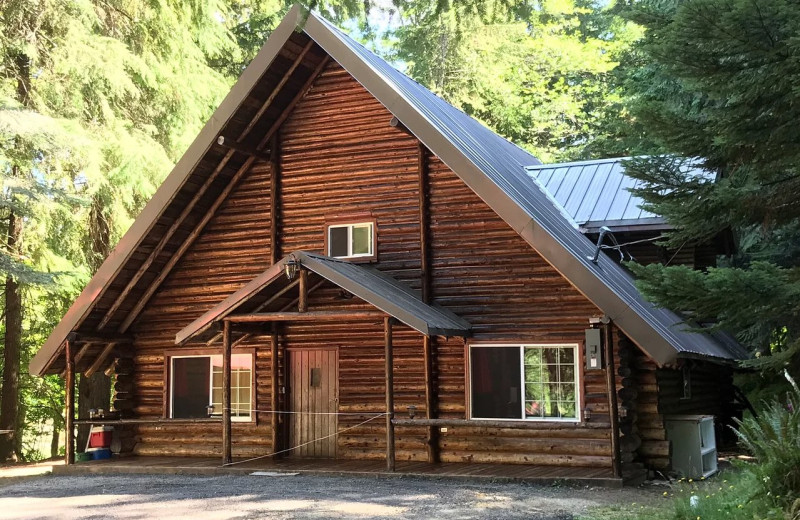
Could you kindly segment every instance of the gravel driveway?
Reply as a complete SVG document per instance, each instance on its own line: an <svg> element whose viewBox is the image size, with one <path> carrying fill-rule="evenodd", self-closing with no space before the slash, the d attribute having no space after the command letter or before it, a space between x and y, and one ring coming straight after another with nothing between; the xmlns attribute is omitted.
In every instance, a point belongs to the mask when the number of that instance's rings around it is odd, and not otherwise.
<svg viewBox="0 0 800 520"><path fill-rule="evenodd" d="M0 518L49 518L62 520L84 518L148 519L155 518L219 519L240 518L407 518L418 519L441 518L491 518L568 519L593 507L623 504L657 502L661 490L628 488L623 489L548 487L519 484L409 478L333 477L317 476L254 476L246 475L206 477L195 476L99 475L95 476L42 476L0 487Z"/></svg>

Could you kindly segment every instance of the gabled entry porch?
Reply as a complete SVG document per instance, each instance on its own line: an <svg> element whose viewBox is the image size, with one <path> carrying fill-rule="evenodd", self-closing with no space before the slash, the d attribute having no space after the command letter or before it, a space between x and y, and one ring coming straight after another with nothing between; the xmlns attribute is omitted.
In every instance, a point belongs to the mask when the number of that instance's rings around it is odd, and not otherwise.
<svg viewBox="0 0 800 520"><path fill-rule="evenodd" d="M254 335L270 337L270 359L284 362L270 362L270 401L268 410L260 403L252 412L269 416L272 434L272 452L256 459L286 455L335 458L337 435L374 421L385 423L385 468L392 472L395 466L394 403L394 327L403 325L424 335L421 352L425 369L425 406L420 412L427 419L434 419L435 400L432 380L430 336L469 336L471 327L469 323L443 308L424 303L418 295L401 282L378 270L325 256L299 251L284 258L183 329L176 336L176 344L204 341L207 345L222 342L222 401L221 405L223 465L232 465L232 458L231 411L239 408L241 404L231 400L231 361L234 349ZM364 322L383 325L383 350L385 405L383 413L340 413L338 406L338 356L336 345L347 344L347 331L334 336L325 333L327 324L339 328ZM314 324L321 330L314 345L293 346L291 341L279 341L280 330L288 324ZM310 296L321 287L336 288L337 305L331 305L330 300L319 300L316 306L309 306ZM428 461L436 462L435 443L436 429L433 424L421 425L427 428ZM350 422L340 428L338 421L340 415L348 416ZM358 379L357 370L349 376ZM353 304L340 304L352 300Z"/></svg>

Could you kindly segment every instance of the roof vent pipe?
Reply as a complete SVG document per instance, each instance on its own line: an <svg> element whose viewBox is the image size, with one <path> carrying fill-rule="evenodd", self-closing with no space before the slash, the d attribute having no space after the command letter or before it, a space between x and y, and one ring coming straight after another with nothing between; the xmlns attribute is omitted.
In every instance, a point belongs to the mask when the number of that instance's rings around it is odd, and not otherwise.
<svg viewBox="0 0 800 520"><path fill-rule="evenodd" d="M587 257L589 259L595 264L598 264L600 252L603 247L602 245L605 237L608 234L616 247L616 248L620 248L620 246L609 227L605 226L600 227L600 231L593 256ZM622 258L624 258L622 255L621 248L620 253Z"/></svg>

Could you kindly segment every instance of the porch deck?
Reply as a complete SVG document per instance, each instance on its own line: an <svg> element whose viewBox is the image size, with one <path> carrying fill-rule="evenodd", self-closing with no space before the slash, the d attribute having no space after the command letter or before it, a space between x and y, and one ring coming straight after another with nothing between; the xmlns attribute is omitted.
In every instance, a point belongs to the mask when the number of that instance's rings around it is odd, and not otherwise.
<svg viewBox="0 0 800 520"><path fill-rule="evenodd" d="M222 467L218 458L157 457L153 456L132 456L53 467L53 473L59 475L110 474L178 474L217 475L251 473L255 471L265 471L344 476L348 475L359 476L445 478L502 481L522 481L546 485L558 482L607 487L622 487L624 480L614 477L609 468L597 468L467 463L450 463L432 464L424 462L396 462L396 472L388 472L384 461L311 459L285 459L277 461L263 459Z"/></svg>

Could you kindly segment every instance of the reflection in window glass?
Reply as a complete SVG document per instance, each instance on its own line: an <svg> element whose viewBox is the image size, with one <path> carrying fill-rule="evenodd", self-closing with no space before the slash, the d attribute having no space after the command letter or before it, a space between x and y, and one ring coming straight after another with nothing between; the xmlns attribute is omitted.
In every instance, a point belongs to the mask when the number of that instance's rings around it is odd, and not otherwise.
<svg viewBox="0 0 800 520"><path fill-rule="evenodd" d="M359 223L328 226L328 255L337 258L344 258L367 257L374 255L374 243L373 245L374 225L371 221L367 223Z"/></svg>
<svg viewBox="0 0 800 520"><path fill-rule="evenodd" d="M222 415L222 355L202 356L171 357L171 418L201 418L208 417L208 406L212 405L212 415ZM231 359L231 415L233 420L247 420L251 419L252 397L252 354L232 354Z"/></svg>
<svg viewBox="0 0 800 520"><path fill-rule="evenodd" d="M329 247L329 256L336 257L344 257L349 256L348 247L348 229L345 225L341 227L331 227L329 230L329 239L328 243Z"/></svg>
<svg viewBox="0 0 800 520"><path fill-rule="evenodd" d="M473 418L506 418L540 420L578 419L577 364L576 346L546 345L522 345L518 346L471 346L471 405ZM524 387L519 389L517 381Z"/></svg>
<svg viewBox="0 0 800 520"><path fill-rule="evenodd" d="M371 255L372 226L369 224L367 225L363 225L353 226L352 231L352 255Z"/></svg>

